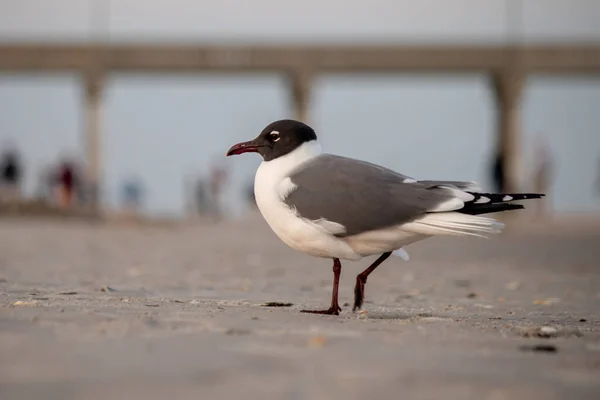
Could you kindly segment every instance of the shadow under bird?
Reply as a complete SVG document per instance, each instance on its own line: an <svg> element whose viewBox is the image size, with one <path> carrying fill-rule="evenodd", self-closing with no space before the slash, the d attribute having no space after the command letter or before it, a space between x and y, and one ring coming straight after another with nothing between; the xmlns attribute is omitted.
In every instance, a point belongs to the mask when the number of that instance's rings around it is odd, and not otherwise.
<svg viewBox="0 0 600 400"><path fill-rule="evenodd" d="M327 310L301 310L305 312L338 315L341 309L338 303L338 288L341 271L341 260L359 260L366 256L380 255L376 261L356 277L354 311L362 307L366 282L369 275L392 254L408 259L404 246L434 236L445 235L485 237L490 234L499 233L504 226L501 222L479 215L525 208L512 201L541 198L543 194L524 193L504 194L482 193L474 182L418 180L372 163L322 152L315 130L302 122L286 119L272 122L253 140L233 145L226 156L255 152L264 157L255 175L254 188L256 203L264 219L279 238L290 247L316 257L333 259L333 271L334 275L331 305Z"/></svg>

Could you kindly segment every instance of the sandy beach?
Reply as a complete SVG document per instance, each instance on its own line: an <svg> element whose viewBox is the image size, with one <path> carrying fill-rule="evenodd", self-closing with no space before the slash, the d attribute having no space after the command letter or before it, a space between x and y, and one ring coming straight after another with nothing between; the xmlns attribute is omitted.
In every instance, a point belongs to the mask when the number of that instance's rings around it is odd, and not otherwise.
<svg viewBox="0 0 600 400"><path fill-rule="evenodd" d="M536 225L517 220L514 228L490 240L445 238L431 239L408 247L410 262L394 256L368 279L364 313L351 313L355 277L372 259L343 263L340 294L343 311L339 317L298 313L301 308L323 308L329 305L332 277L330 260L310 258L283 245L256 214L239 221L153 226L68 221L0 219L0 399L29 399L321 399L598 399L600 395L600 222L589 218L563 219ZM268 306L270 302L284 303L279 307Z"/></svg>

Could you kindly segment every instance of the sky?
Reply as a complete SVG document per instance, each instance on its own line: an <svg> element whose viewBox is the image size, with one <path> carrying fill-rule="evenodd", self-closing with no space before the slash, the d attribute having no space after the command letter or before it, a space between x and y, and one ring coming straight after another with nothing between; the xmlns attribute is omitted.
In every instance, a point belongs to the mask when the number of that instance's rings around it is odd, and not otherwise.
<svg viewBox="0 0 600 400"><path fill-rule="evenodd" d="M299 2L266 0L241 1L125 0L3 0L0 4L0 41L74 41L107 40L115 42L239 42L452 43L557 42L600 41L600 2L593 0L523 0L521 14L508 14L518 0L499 1L461 0L387 1L324 0ZM104 91L103 142L105 197L108 206L117 207L120 182L130 176L142 175L148 194L146 210L151 213L181 213L185 205L183 182L212 163L224 163L232 173L228 211L240 213L241 184L252 180L259 158L249 155L225 159L223 155L232 143L253 138L272 120L292 116L287 89L280 76L267 74L262 76L200 74L155 76L111 74ZM418 178L478 180L489 187L488 169L497 117L488 79L485 75L364 75L322 75L315 81L310 119L327 151L376 162ZM527 83L522 106L524 187L535 134L548 138L555 159L556 176L551 195L553 207L560 211L600 210L600 199L592 185L600 166L600 76L531 76ZM61 153L78 154L81 147L82 115L81 89L78 77L68 74L0 74L0 146L11 141L20 147L27 163L27 191L33 192L37 171Z"/></svg>
<svg viewBox="0 0 600 400"><path fill-rule="evenodd" d="M106 36L107 30L112 40L183 40L286 41L424 41L443 42L504 41L515 34L507 31L507 10L521 7L523 37L530 41L563 41L600 39L600 34L597 22L600 15L600 3L596 0L422 0L418 1L398 0L306 0L302 1L278 0L152 0L3 0L0 4L0 37L24 40L44 39L65 40L83 40Z"/></svg>

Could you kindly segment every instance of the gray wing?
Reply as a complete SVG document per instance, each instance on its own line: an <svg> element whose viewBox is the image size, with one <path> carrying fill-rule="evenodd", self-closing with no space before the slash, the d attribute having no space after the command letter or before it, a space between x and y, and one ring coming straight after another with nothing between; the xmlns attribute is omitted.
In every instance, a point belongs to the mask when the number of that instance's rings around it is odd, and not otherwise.
<svg viewBox="0 0 600 400"><path fill-rule="evenodd" d="M363 232L405 223L413 220L453 198L451 194L429 189L435 186L433 181L423 185L408 177L374 164L357 160L328 154L323 154L302 165L290 175L290 179L296 186L284 200L288 206L295 208L300 216L312 220L324 219L343 225L346 232L337 236L350 236Z"/></svg>
<svg viewBox="0 0 600 400"><path fill-rule="evenodd" d="M482 189L478 186L476 182L470 181L441 181L423 180L419 180L417 183L422 186L426 186L429 188L444 186L450 186L462 190L467 190L471 192L480 192Z"/></svg>

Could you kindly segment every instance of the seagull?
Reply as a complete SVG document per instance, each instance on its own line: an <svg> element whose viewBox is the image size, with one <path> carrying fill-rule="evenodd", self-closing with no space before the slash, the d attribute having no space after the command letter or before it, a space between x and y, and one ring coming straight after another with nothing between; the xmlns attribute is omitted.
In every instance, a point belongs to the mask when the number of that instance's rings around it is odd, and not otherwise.
<svg viewBox="0 0 600 400"><path fill-rule="evenodd" d="M353 312L362 308L367 277L393 253L408 261L408 254L403 247L434 236L473 236L484 237L501 232L504 224L491 218L479 216L484 214L525 208L513 201L541 198L544 194L524 193L505 194L482 193L475 182L418 180L373 163L323 152L314 129L302 122L290 119L283 119L271 123L253 140L236 144L228 150L227 156L253 152L262 156L263 160L256 171L254 186L256 203L264 219L280 240L293 249L315 257L332 259L334 276L331 305L327 310L300 310L309 313L336 315L342 310L338 303L338 289L342 266L340 260L356 261L368 256L379 255L373 263L356 277Z"/></svg>

